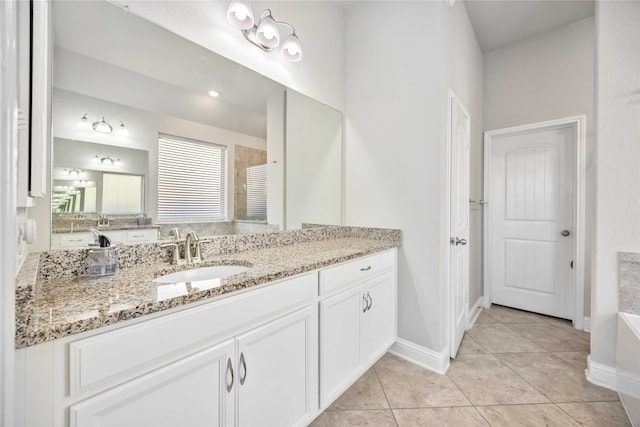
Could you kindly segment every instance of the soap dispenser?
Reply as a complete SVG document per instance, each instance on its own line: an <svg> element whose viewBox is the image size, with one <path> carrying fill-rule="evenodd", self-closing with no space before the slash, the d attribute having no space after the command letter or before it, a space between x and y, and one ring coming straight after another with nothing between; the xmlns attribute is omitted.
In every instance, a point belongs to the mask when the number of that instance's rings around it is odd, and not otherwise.
<svg viewBox="0 0 640 427"><path fill-rule="evenodd" d="M117 248L112 246L109 238L98 230L92 229L91 231L94 235L95 239L95 243L91 244L92 248L89 252L87 257L88 263L88 272L91 277L96 277L112 275L116 273L117 269Z"/></svg>

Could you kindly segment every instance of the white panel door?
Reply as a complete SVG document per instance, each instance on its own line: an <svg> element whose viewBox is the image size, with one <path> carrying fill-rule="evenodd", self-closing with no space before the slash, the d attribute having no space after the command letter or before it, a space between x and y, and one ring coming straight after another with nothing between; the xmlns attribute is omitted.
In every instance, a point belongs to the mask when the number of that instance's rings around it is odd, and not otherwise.
<svg viewBox="0 0 640 427"><path fill-rule="evenodd" d="M569 319L573 318L573 281L571 272L572 264L573 232L574 169L573 154L574 129L570 126L491 137L491 169L488 175L490 180L489 207L488 213L490 224L489 248L490 278L492 293L492 302L499 304L535 312Z"/></svg>
<svg viewBox="0 0 640 427"><path fill-rule="evenodd" d="M450 356L455 357L464 334L468 326L469 253L469 247L467 243L469 239L469 202L470 117L457 98L451 96L450 113L451 117L450 142L451 146L450 189L450 296L451 303L450 310Z"/></svg>
<svg viewBox="0 0 640 427"><path fill-rule="evenodd" d="M219 426L234 426L234 380L232 361L235 341L230 340L226 342L183 359L72 406L70 410L70 427L87 427L128 426L132 427Z"/></svg>
<svg viewBox="0 0 640 427"><path fill-rule="evenodd" d="M237 337L238 375L238 410L237 425L254 427L289 426L298 426L307 425L318 408L318 388L317 383L318 371L317 358L318 354L317 311L314 307L310 306Z"/></svg>

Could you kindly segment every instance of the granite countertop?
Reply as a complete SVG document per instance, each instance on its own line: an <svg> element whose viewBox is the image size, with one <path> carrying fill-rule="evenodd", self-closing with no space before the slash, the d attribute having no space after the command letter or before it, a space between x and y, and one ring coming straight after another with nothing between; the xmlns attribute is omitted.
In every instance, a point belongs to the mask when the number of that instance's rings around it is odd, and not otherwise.
<svg viewBox="0 0 640 427"><path fill-rule="evenodd" d="M118 269L117 275L99 278L85 276L63 277L49 279L38 277L39 257L30 255L20 271L16 296L16 348L23 348L74 334L83 332L202 300L214 298L237 291L399 246L394 242L358 237L346 237L308 242L207 257L202 263L191 266L172 266L167 263ZM199 289L194 283L164 284L153 282L154 278L172 272L190 268L228 264L248 266L248 270L244 273L220 279L220 285L202 284Z"/></svg>

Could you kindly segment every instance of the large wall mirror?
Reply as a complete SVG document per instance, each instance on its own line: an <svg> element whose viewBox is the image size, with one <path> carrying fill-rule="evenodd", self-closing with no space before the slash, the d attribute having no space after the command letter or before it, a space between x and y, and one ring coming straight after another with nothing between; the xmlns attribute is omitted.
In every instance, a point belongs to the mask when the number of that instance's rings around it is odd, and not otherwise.
<svg viewBox="0 0 640 427"><path fill-rule="evenodd" d="M300 227L302 223L340 224L342 215L342 116L340 112L296 92L106 1L57 1L52 3L53 40L52 141L51 206L36 209L50 209L51 233L65 231L71 220L104 216L144 215L149 223L168 227L211 224L204 234L275 231ZM249 228L236 227L237 223L251 224Z"/></svg>

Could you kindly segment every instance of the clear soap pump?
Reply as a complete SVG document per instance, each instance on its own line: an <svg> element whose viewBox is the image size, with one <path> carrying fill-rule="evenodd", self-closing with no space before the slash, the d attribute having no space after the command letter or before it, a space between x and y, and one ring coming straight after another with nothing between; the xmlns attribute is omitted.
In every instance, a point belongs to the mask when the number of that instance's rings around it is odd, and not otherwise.
<svg viewBox="0 0 640 427"><path fill-rule="evenodd" d="M95 238L95 242L91 244L92 248L89 252L87 257L88 263L88 272L91 277L96 277L112 275L116 273L117 269L117 248L112 246L109 238L98 230L92 229L91 231Z"/></svg>

